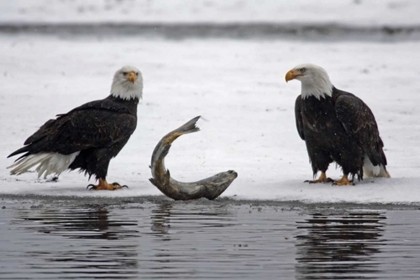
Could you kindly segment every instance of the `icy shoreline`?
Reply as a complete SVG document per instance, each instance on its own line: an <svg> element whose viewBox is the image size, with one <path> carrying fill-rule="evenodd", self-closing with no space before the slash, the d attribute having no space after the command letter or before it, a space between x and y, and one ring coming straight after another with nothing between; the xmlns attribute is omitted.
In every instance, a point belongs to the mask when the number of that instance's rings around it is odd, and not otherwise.
<svg viewBox="0 0 420 280"><path fill-rule="evenodd" d="M215 200L202 199L185 201L175 201L163 195L125 196L78 196L26 194L0 194L0 198L5 206L10 209L9 205L27 205L31 208L37 208L53 204L68 208L73 207L79 207L88 205L92 205L108 207L123 207L130 208L140 204L145 207L155 204L160 204L165 203L177 205L196 205L202 207L217 205L221 207L236 206L266 207L273 208L278 208L294 210L305 210L314 211L322 209L325 211L329 209L336 212L342 210L348 211L353 210L419 210L420 203L398 203L392 202L388 203L328 202L316 202L293 200L261 200L239 199L235 197L220 197Z"/></svg>

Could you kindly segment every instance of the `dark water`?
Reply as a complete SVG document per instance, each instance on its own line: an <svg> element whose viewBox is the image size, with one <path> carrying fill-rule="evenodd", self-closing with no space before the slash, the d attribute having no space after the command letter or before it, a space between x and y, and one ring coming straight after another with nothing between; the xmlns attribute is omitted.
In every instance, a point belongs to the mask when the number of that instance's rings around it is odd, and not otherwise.
<svg viewBox="0 0 420 280"><path fill-rule="evenodd" d="M29 34L71 37L80 36L92 36L100 38L114 36L136 36L167 39L172 40L217 38L234 39L276 39L284 39L327 40L366 41L393 41L420 40L420 26L354 26L331 23L311 24L297 22L292 24L262 22L222 23L177 23L56 23L52 24L44 23L0 23L0 34L25 35Z"/></svg>
<svg viewBox="0 0 420 280"><path fill-rule="evenodd" d="M44 203L12 201L2 201L0 212L0 279L233 279L420 279L420 239L419 232L420 218L418 210L366 209L362 210L325 207L314 207L308 208L226 203L204 203L162 202L129 203L125 205L85 205L78 203Z"/></svg>

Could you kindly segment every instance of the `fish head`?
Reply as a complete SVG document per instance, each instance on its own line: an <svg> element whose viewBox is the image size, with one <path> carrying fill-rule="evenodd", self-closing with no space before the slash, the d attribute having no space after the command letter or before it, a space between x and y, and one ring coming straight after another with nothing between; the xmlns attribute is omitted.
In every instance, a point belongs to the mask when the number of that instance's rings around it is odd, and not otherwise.
<svg viewBox="0 0 420 280"><path fill-rule="evenodd" d="M237 178L238 174L238 173L232 170L228 170L230 171L223 172L217 173L219 174L214 175L214 181L212 182L222 184L228 183L230 184L233 180Z"/></svg>
<svg viewBox="0 0 420 280"><path fill-rule="evenodd" d="M209 178L205 179L206 183L207 191L205 197L211 200L215 199L223 193L237 177L238 173L232 170L227 171L219 173Z"/></svg>

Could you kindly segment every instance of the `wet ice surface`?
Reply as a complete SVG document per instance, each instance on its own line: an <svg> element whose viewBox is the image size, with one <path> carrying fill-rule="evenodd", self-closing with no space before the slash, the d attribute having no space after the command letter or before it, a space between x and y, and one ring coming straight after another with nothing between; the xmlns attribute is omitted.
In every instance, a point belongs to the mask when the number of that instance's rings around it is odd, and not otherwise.
<svg viewBox="0 0 420 280"><path fill-rule="evenodd" d="M284 204L242 203L221 201L211 202L174 202L163 199L130 203L119 202L98 204L86 201L22 200L5 199L1 202L0 217L0 279L135 279L142 278L165 279L240 279L417 279L420 270L418 266L420 253L419 238L417 231L420 222L418 211L414 209L396 210L384 207L375 209L339 208L335 206L312 206Z"/></svg>

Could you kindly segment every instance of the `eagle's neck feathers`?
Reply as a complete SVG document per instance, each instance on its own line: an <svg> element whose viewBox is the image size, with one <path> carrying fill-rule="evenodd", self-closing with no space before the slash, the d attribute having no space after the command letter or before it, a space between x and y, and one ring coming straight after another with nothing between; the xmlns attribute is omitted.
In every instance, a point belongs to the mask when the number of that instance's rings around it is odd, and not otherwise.
<svg viewBox="0 0 420 280"><path fill-rule="evenodd" d="M303 99L304 99L310 96L313 96L319 100L321 100L321 98L326 98L327 96L331 97L332 96L333 86L326 72L325 73L321 72L319 72L315 74L308 80L302 80L301 91L301 95Z"/></svg>
<svg viewBox="0 0 420 280"><path fill-rule="evenodd" d="M319 100L322 98L326 98L326 96L327 96L331 97L332 95L333 86L329 80L327 81L322 81L322 83L310 83L312 84L306 83L302 83L301 91L301 95L303 99L307 98L308 97L313 96Z"/></svg>
<svg viewBox="0 0 420 280"><path fill-rule="evenodd" d="M126 81L120 82L119 81L113 83L111 89L111 95L117 98L119 98L125 100L129 100L136 99L140 100L142 97L142 83L133 83L135 84Z"/></svg>

